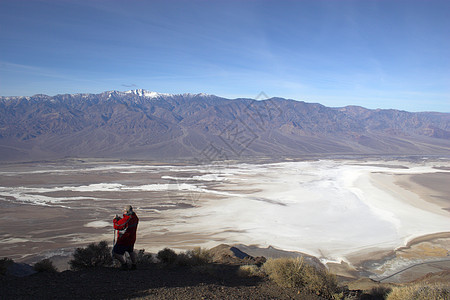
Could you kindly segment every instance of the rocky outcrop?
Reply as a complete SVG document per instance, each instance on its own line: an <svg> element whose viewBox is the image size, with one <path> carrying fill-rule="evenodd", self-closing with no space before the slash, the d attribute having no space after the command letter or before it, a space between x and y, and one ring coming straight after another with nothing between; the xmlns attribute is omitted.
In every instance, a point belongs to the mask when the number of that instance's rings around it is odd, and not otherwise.
<svg viewBox="0 0 450 300"><path fill-rule="evenodd" d="M254 257L248 254L233 246L222 244L208 250L210 254L214 263L227 264L240 265L251 264L258 265L262 265L266 260L266 258L262 256Z"/></svg>

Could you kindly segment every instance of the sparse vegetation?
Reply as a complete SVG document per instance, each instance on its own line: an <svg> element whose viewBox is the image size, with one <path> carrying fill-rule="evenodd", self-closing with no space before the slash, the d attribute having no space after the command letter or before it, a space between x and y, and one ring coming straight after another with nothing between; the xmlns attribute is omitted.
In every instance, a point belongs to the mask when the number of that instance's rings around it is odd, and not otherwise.
<svg viewBox="0 0 450 300"><path fill-rule="evenodd" d="M243 259L239 263L218 262L212 263L212 251L198 247L188 251L177 254L174 250L166 248L153 255L142 250L138 250L136 254L138 264L144 267L149 267L152 273L156 270L163 273L168 271L156 266L183 267L176 270L183 273L185 277L199 277L207 275L208 280L213 279L222 283L230 280L239 281L236 276L243 277L242 282L263 282L269 285L272 290L280 289L286 292L289 297L299 295L316 295L324 299L376 299L399 300L445 300L450 299L450 290L448 285L440 284L420 284L395 286L391 285L376 285L372 289L362 290L356 288L338 287L336 276L330 273L326 269L317 267L307 263L303 258L287 258L269 259L263 265L251 263L259 260L249 260ZM72 270L79 270L96 267L112 266L111 248L103 240L102 242L89 244L86 248L77 248L73 254L73 258L69 263ZM34 271L53 273L58 272L51 259L43 259L34 265ZM9 265L15 262L8 258L2 258L0 262L0 275L5 275ZM261 279L267 276L273 283ZM173 278L173 268L169 272ZM194 285L192 291L200 287ZM242 263L250 263L246 265L238 265Z"/></svg>
<svg viewBox="0 0 450 300"><path fill-rule="evenodd" d="M86 248L77 248L73 255L73 259L68 262L72 270L78 270L96 267L100 267L111 266L113 262L111 254L111 249L108 245L106 241L102 241L97 244L93 243L89 244Z"/></svg>
<svg viewBox="0 0 450 300"><path fill-rule="evenodd" d="M375 287L370 290L369 295L376 299L385 299L387 296L392 290L392 289L388 287L378 286L380 287Z"/></svg>
<svg viewBox="0 0 450 300"><path fill-rule="evenodd" d="M335 276L327 271L318 269L304 262L304 258L279 258L277 259L270 259L263 265L262 270L275 282L281 286L293 288L293 287L301 289L311 293L319 295L325 298L332 299L334 294L338 291L337 280Z"/></svg>
<svg viewBox="0 0 450 300"><path fill-rule="evenodd" d="M260 267L256 265L244 265L239 267L238 271L238 275L242 277L267 276L279 285L284 287L293 288L297 288L306 292L316 294L322 297L332 299L338 291L337 280L334 275L325 270L319 269L304 262L303 258L280 258L278 259L270 259ZM185 252L177 254L173 249L166 248L158 252L157 257L160 262L166 265L175 266L192 266L194 272L205 273L215 276L218 269L209 264L212 260L211 253L207 250L198 248Z"/></svg>
<svg viewBox="0 0 450 300"><path fill-rule="evenodd" d="M186 254L188 256L190 265L200 265L210 263L212 259L212 257L208 249L202 249L201 247L197 247L192 250L187 251Z"/></svg>
<svg viewBox="0 0 450 300"><path fill-rule="evenodd" d="M10 264L11 265L13 262L13 260L8 258L4 258L0 260L0 275L5 275Z"/></svg>
<svg viewBox="0 0 450 300"><path fill-rule="evenodd" d="M450 299L450 291L449 287L441 284L433 284L429 285L419 284L414 284L416 285L411 285L399 287L395 287L387 296L386 300L446 300Z"/></svg>
<svg viewBox="0 0 450 300"><path fill-rule="evenodd" d="M178 255L173 250L168 248L163 248L165 249L161 250L157 253L157 259L161 262L169 265L175 263L176 260Z"/></svg>
<svg viewBox="0 0 450 300"><path fill-rule="evenodd" d="M238 275L242 277L246 277L263 276L264 274L264 273L261 269L261 268L256 265L243 265L239 267L238 271Z"/></svg>
<svg viewBox="0 0 450 300"><path fill-rule="evenodd" d="M269 259L263 266L263 270L269 277L271 279L278 284L285 287L297 287L303 285L303 279L301 275L301 271L303 266L303 259L295 258L297 259L285 258L281 258L277 259Z"/></svg>
<svg viewBox="0 0 450 300"><path fill-rule="evenodd" d="M35 271L39 272L43 272L54 273L58 272L57 268L53 265L53 262L49 259L43 259L35 264L33 267Z"/></svg>
<svg viewBox="0 0 450 300"><path fill-rule="evenodd" d="M211 256L208 250L198 247L191 250L179 254L175 253L172 249L166 248L158 252L157 257L159 261L167 265L190 266L196 266L206 264L211 262Z"/></svg>

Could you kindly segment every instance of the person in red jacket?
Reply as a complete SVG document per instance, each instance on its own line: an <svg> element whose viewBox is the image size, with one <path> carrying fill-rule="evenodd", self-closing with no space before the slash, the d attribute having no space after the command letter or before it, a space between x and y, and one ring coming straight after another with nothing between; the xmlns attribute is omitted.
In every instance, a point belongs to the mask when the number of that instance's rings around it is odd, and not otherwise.
<svg viewBox="0 0 450 300"><path fill-rule="evenodd" d="M114 259L115 258L120 261L122 265L122 269L128 269L128 265L124 257L125 252L128 252L130 256L132 264L131 269L136 269L136 256L134 252L134 246L136 239L136 233L139 220L136 214L135 214L131 205L127 205L124 209L124 213L121 219L118 215L113 219L113 223L114 229L118 230L117 237L117 241L113 248Z"/></svg>

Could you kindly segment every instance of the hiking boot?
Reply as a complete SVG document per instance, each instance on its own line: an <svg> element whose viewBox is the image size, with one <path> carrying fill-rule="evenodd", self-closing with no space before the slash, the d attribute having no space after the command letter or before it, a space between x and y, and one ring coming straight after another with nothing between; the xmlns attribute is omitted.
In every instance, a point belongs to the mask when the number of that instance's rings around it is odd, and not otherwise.
<svg viewBox="0 0 450 300"><path fill-rule="evenodd" d="M136 270L137 268L136 264L132 264L131 269L132 270Z"/></svg>

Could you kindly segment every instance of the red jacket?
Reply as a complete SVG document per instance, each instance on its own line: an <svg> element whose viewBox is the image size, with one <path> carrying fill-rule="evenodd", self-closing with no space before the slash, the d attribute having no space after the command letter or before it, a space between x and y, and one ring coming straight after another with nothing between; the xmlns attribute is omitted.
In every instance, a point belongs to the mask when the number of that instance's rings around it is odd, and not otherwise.
<svg viewBox="0 0 450 300"><path fill-rule="evenodd" d="M125 246L133 246L136 240L136 233L139 219L134 212L131 216L124 214L123 218L113 219L114 229L118 230L117 240L117 244Z"/></svg>

